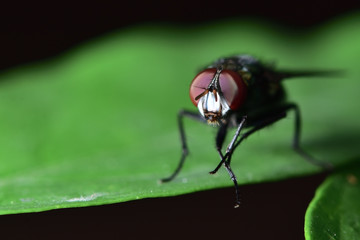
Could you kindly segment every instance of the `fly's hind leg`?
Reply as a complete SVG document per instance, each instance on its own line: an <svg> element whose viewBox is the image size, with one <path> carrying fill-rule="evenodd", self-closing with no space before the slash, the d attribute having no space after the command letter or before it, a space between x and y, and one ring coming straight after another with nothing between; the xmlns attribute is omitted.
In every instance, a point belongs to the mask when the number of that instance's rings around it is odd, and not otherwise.
<svg viewBox="0 0 360 240"><path fill-rule="evenodd" d="M312 164L321 167L326 170L332 170L333 168L332 164L327 162L318 160L314 158L309 154L302 149L300 145L301 122L300 110L296 104L290 104L286 106L286 111L290 110L294 110L295 114L295 130L294 134L293 145L292 146L294 150L306 160Z"/></svg>

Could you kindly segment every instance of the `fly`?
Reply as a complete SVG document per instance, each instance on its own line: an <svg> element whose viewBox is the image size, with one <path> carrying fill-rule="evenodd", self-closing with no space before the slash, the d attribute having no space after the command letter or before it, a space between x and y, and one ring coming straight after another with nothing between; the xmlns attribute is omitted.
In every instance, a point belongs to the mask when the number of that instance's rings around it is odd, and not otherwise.
<svg viewBox="0 0 360 240"><path fill-rule="evenodd" d="M218 130L215 140L216 145L216 149L220 157L220 162L210 174L215 174L221 166L224 166L234 184L236 197L235 208L240 205L237 179L230 166L233 152L240 144L245 139L253 133L278 121L284 118L290 110L295 111L295 128L292 148L305 159L311 163L326 169L331 169L331 164L317 160L312 157L300 147L300 140L301 120L299 107L294 103L287 102L284 89L282 85L282 80L288 78L294 77L327 75L331 72L311 71L287 72L276 71L249 55L241 55L219 59L195 76L190 86L190 98L193 104L198 108L198 112L183 110L179 111L178 116L178 124L182 146L182 153L179 164L170 177L160 180L163 182L168 182L174 179L182 168L185 159L189 152L187 145L183 123L183 118L186 117L215 126ZM223 154L222 147L229 128L237 128L235 134ZM246 132L242 133L243 129L248 129Z"/></svg>

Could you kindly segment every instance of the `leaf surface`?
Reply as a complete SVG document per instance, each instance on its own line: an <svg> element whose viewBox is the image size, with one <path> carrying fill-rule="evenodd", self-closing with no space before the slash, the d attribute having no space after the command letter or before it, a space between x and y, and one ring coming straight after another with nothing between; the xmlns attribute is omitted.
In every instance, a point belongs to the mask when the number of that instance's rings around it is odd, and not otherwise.
<svg viewBox="0 0 360 240"><path fill-rule="evenodd" d="M360 165L358 160L355 164L327 178L323 184L318 189L315 196L306 212L305 221L305 235L307 240L316 239L316 240L329 239L335 240L346 239L360 239L360 206L359 202L360 196L360 187L359 183L360 175Z"/></svg>

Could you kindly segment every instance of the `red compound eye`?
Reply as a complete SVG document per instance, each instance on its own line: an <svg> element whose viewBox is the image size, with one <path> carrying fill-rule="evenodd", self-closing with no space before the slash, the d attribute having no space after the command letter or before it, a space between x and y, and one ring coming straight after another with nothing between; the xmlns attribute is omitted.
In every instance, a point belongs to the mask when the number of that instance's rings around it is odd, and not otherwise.
<svg viewBox="0 0 360 240"><path fill-rule="evenodd" d="M229 70L223 70L220 75L220 79L219 79L221 91L223 96L224 96L226 101L231 109L234 110L241 106L245 99L247 91L247 86L243 81L240 75L233 71ZM196 75L190 86L190 96L191 100L196 107L199 100L195 100L195 98L204 92L209 85L213 78L216 72L216 68L211 68L203 71Z"/></svg>
<svg viewBox="0 0 360 240"><path fill-rule="evenodd" d="M216 68L208 68L210 69L205 69L205 70L196 75L192 82L190 86L190 96L191 100L195 106L197 106L199 99L197 100L195 100L195 98L204 92L212 80L216 72Z"/></svg>
<svg viewBox="0 0 360 240"><path fill-rule="evenodd" d="M247 94L247 87L240 75L233 71L229 70L223 70L220 75L220 83L221 91L226 100L226 101L231 109L235 110L241 106L245 99Z"/></svg>

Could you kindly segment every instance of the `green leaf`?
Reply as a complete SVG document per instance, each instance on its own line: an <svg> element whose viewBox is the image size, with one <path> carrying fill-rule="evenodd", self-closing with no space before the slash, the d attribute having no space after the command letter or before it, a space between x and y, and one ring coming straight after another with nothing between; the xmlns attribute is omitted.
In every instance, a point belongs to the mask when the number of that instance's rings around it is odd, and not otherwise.
<svg viewBox="0 0 360 240"><path fill-rule="evenodd" d="M239 53L248 53L259 57L265 61L277 61L279 69L343 69L347 71L346 77L295 79L285 83L291 101L299 103L303 118L302 144L305 149L319 159L324 159L338 166L359 155L358 149L360 132L358 107L360 35L358 28L359 16L354 15L308 32L295 32L263 23L240 21L226 21L187 29L164 26L142 26L107 35L88 43L52 60L22 67L3 73L0 78L0 214L40 211L57 208L87 206L119 202L143 198L175 195L233 185L224 169L214 176L208 174L218 163L219 159L214 146L214 135L217 129L189 120L185 121L190 154L180 175L172 182L159 185L158 180L171 174L178 162L181 152L176 117L180 108L195 109L188 96L188 87L198 69L219 57ZM291 149L294 116L290 114L288 118L252 136L239 147L233 157L232 167L240 184L277 180L320 172L318 168L306 162Z"/></svg>
<svg viewBox="0 0 360 240"><path fill-rule="evenodd" d="M310 204L305 217L305 235L307 240L316 239L316 240L329 239L335 240L346 239L360 239L360 205L359 201L360 197L360 187L359 183L360 177L360 164L358 161L357 163L327 178L318 189L315 197Z"/></svg>

